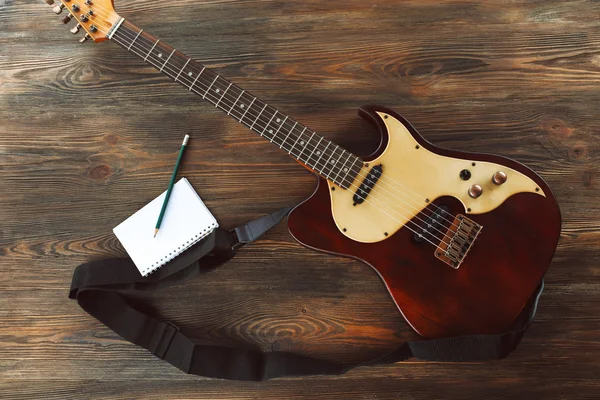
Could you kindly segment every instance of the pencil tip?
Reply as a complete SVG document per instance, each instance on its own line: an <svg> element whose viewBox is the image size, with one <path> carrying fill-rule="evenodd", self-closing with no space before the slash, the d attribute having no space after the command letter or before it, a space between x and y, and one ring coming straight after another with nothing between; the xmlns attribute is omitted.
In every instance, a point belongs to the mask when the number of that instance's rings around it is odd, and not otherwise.
<svg viewBox="0 0 600 400"><path fill-rule="evenodd" d="M159 229L155 229L154 232L154 236L155 238L157 234L159 230Z"/></svg>

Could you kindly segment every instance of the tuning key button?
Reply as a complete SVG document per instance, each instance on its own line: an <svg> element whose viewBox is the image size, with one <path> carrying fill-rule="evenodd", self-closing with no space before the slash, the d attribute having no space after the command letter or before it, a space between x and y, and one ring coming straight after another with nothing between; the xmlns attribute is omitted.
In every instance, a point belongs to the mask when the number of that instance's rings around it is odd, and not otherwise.
<svg viewBox="0 0 600 400"><path fill-rule="evenodd" d="M91 36L88 34L87 34L79 40L80 43L84 43L85 42L89 39L91 39Z"/></svg>
<svg viewBox="0 0 600 400"><path fill-rule="evenodd" d="M507 180L507 175L505 172L501 171L497 171L493 176L492 178L492 182L497 185L500 185L506 182Z"/></svg>
<svg viewBox="0 0 600 400"><path fill-rule="evenodd" d="M44 0L48 5L52 5L54 4L54 0Z"/></svg>
<svg viewBox="0 0 600 400"><path fill-rule="evenodd" d="M60 14L64 8L65 7L62 3L57 5L53 8L53 12L57 14Z"/></svg>
<svg viewBox="0 0 600 400"><path fill-rule="evenodd" d="M469 196L474 199L480 197L483 192L483 188L479 185L476 184L471 186L468 191Z"/></svg>
<svg viewBox="0 0 600 400"><path fill-rule="evenodd" d="M66 15L66 16L62 18L62 22L65 24L69 23L71 20L73 16L71 15L73 14L70 14Z"/></svg>
<svg viewBox="0 0 600 400"><path fill-rule="evenodd" d="M80 24L76 24L71 30L70 28L70 32L74 34L77 34L79 31L81 27L81 25Z"/></svg>

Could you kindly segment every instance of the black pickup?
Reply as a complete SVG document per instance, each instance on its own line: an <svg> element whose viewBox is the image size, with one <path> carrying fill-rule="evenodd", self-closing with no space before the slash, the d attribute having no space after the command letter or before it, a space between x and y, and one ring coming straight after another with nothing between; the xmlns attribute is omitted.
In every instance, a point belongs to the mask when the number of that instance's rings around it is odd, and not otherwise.
<svg viewBox="0 0 600 400"><path fill-rule="evenodd" d="M382 165L380 164L372 168L359 187L353 197L354 205L360 204L364 202L370 192L373 188L375 184L382 175Z"/></svg>
<svg viewBox="0 0 600 400"><path fill-rule="evenodd" d="M414 238L417 243L424 243L426 240L430 242L440 238L440 232L442 236L447 228L445 228L445 223L450 216L448 207L444 206L435 207L434 211L424 222L424 223L420 228L416 228L414 232ZM423 221L422 216L416 221Z"/></svg>

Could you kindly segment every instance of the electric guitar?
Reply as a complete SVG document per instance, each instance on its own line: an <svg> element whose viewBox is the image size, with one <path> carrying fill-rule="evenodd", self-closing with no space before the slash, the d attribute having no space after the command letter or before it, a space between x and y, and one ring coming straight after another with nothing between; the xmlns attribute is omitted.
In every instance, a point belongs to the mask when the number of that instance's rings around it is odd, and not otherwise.
<svg viewBox="0 0 600 400"><path fill-rule="evenodd" d="M62 22L76 22L71 32L86 31L81 41L91 39L96 42L110 40L144 60L191 92L196 94L277 146L319 176L317 187L311 197L296 207L288 217L288 227L294 238L303 245L321 251L356 258L371 266L381 277L397 307L414 330L424 337L433 338L470 334L497 334L507 331L536 289L551 261L559 238L561 223L560 210L548 185L535 172L515 161L495 155L460 152L439 148L425 140L403 117L383 107L367 106L359 109L359 115L372 123L382 136L379 147L370 157L360 158L330 141L121 17L115 12L112 0L60 0L53 9L57 14L68 11ZM44 0L51 6L55 0Z"/></svg>

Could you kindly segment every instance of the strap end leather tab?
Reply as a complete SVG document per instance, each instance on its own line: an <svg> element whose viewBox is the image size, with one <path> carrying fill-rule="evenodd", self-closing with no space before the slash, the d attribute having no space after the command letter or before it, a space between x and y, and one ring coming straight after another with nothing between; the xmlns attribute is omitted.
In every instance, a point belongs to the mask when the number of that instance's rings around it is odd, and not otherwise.
<svg viewBox="0 0 600 400"><path fill-rule="evenodd" d="M156 341L150 350L154 355L162 359L164 359L175 336L179 331L179 327L168 321L162 321L162 329L161 329Z"/></svg>
<svg viewBox="0 0 600 400"><path fill-rule="evenodd" d="M257 239L276 225L290 212L291 208L282 208L282 209L249 222L230 231L235 234L237 241L232 247L234 250L246 244L251 243Z"/></svg>

